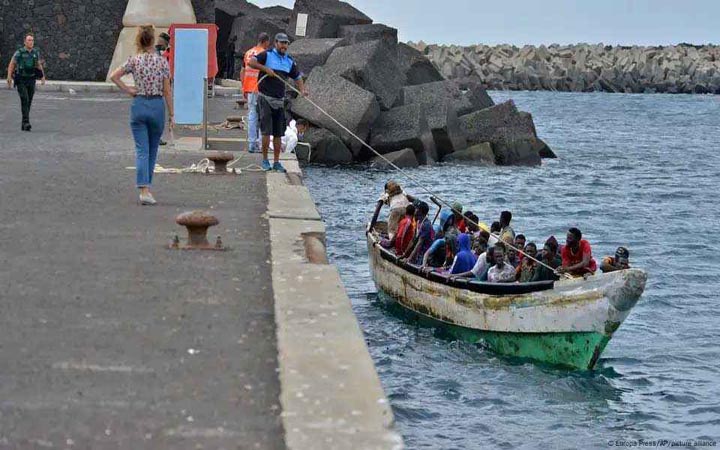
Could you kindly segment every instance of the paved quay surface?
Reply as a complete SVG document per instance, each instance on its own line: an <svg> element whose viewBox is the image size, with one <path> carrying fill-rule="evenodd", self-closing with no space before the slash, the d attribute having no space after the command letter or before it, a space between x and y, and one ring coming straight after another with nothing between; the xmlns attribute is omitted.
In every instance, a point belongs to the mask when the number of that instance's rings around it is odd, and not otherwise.
<svg viewBox="0 0 720 450"><path fill-rule="evenodd" d="M272 449L285 447L281 413L268 220L262 218L268 208L265 174L247 171L238 177L156 174L154 193L160 204L155 207L138 207L134 179L134 151L128 124L129 99L113 94L37 93L32 110L33 133L21 133L18 99L15 91L1 90L0 97L0 263L0 448L155 449ZM219 234L230 250L223 252L181 252L164 248L176 233L183 239L186 232L173 221L178 213L196 209L213 210L222 222L208 232L212 240ZM184 167L202 158L202 154L161 149L159 164L166 167Z"/></svg>

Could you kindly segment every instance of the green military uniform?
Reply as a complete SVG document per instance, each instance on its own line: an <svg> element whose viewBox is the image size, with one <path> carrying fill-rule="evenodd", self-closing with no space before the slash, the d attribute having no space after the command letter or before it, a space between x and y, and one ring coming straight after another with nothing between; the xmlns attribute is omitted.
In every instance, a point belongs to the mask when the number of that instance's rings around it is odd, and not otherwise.
<svg viewBox="0 0 720 450"><path fill-rule="evenodd" d="M16 66L14 77L17 90L21 101L22 118L23 130L30 125L29 117L30 110L35 91L35 84L39 65L40 57L39 51L36 49L29 50L24 47L16 52L13 56Z"/></svg>

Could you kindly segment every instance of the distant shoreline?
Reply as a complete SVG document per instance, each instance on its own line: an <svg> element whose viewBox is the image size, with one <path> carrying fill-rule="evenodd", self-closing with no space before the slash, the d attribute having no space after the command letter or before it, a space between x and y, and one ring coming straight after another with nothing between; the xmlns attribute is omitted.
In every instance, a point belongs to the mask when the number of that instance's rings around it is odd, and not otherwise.
<svg viewBox="0 0 720 450"><path fill-rule="evenodd" d="M486 88L494 90L540 90L578 92L669 93L720 94L720 46L683 44L668 46L612 46L583 44L539 46L485 45L462 46L448 45L430 45L421 42L409 44L425 54L447 79L473 78L484 84Z"/></svg>

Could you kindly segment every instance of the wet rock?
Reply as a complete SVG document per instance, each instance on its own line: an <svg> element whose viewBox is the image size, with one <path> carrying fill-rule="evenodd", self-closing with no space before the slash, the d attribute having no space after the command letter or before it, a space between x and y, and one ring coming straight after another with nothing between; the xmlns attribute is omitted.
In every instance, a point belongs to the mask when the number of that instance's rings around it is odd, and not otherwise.
<svg viewBox="0 0 720 450"><path fill-rule="evenodd" d="M493 144L493 148L495 156L495 162L499 165L509 165L536 166L541 164L541 158L537 151L537 146L534 138L527 139L505 140Z"/></svg>
<svg viewBox="0 0 720 450"><path fill-rule="evenodd" d="M328 38L326 39L299 39L293 42L290 46L288 52L295 60L299 68L305 75L309 75L313 68L323 65L334 49L342 45L345 41L341 38Z"/></svg>
<svg viewBox="0 0 720 450"><path fill-rule="evenodd" d="M396 166L400 168L413 168L418 167L419 164L414 150L410 148L385 154L384 157ZM381 170L390 170L395 168L385 160L379 157L375 157L371 161L370 167Z"/></svg>
<svg viewBox="0 0 720 450"><path fill-rule="evenodd" d="M353 162L353 154L340 138L327 129L312 127L306 131L301 142L311 145L308 152L308 146L300 145L296 148L296 154L300 160L324 164L347 164Z"/></svg>
<svg viewBox="0 0 720 450"><path fill-rule="evenodd" d="M339 37L346 39L347 43L351 45L363 42L379 40L393 48L398 44L398 30L382 24L368 24L364 25L349 25L341 26L339 32Z"/></svg>
<svg viewBox="0 0 720 450"><path fill-rule="evenodd" d="M340 26L349 25L371 24L372 20L360 11L353 7L347 3L336 0L296 0L292 14L288 31L292 34L296 32L297 18L299 13L308 14L307 28L305 37L310 38L335 38L339 37Z"/></svg>
<svg viewBox="0 0 720 450"><path fill-rule="evenodd" d="M534 144L537 151L541 158L552 159L558 158L554 151L541 139L537 138L534 140Z"/></svg>
<svg viewBox="0 0 720 450"><path fill-rule="evenodd" d="M339 75L366 90L374 93L382 110L389 110L397 100L400 89L405 83L405 77L398 67L395 60L382 42L383 41L376 40L361 43L350 46L336 48L328 58L324 68L331 73Z"/></svg>
<svg viewBox="0 0 720 450"><path fill-rule="evenodd" d="M382 113L372 127L370 144L377 151L384 154L407 148L412 148L420 164L426 164L429 158L433 161L437 161L438 157L433 138L427 119L422 107L418 103L395 108Z"/></svg>
<svg viewBox="0 0 720 450"><path fill-rule="evenodd" d="M311 99L342 124L363 140L368 138L371 124L376 120L380 111L374 94L365 90L341 77L328 71L323 67L316 67L311 73L306 82ZM341 138L356 157L364 146L311 104L305 98L299 98L292 101L291 109L293 113L320 127L326 128Z"/></svg>
<svg viewBox="0 0 720 450"><path fill-rule="evenodd" d="M439 81L444 79L437 69L421 52L410 46L404 43L399 43L397 48L398 50L398 65L405 75L407 85L417 85Z"/></svg>
<svg viewBox="0 0 720 450"><path fill-rule="evenodd" d="M521 114L517 109L513 101L509 101L469 114L460 117L461 128L465 134L470 144L489 142L494 144L501 141L536 138L535 129L530 113Z"/></svg>
<svg viewBox="0 0 720 450"><path fill-rule="evenodd" d="M495 155L491 143L480 143L482 144L477 144L466 149L457 151L443 158L445 162L453 162L474 163L486 165L495 165Z"/></svg>

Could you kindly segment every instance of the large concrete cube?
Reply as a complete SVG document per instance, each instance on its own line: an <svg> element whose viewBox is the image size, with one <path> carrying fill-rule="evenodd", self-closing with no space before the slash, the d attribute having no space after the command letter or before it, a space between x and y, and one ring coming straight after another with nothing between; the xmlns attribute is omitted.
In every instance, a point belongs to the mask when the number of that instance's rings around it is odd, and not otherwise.
<svg viewBox="0 0 720 450"><path fill-rule="evenodd" d="M299 39L293 42L290 46L288 52L295 60L299 68L305 75L309 75L315 67L325 64L332 51L343 44L345 40L341 38L327 38L325 39Z"/></svg>
<svg viewBox="0 0 720 450"><path fill-rule="evenodd" d="M383 42L393 49L398 43L398 30L382 24L367 24L365 25L349 25L341 26L339 32L339 37L346 39L347 43L351 45L363 42L378 40Z"/></svg>
<svg viewBox="0 0 720 450"><path fill-rule="evenodd" d="M236 18L233 23L233 27L231 32L229 38L238 37L235 45L236 51L243 55L248 50L256 45L258 36L262 32L268 33L272 39L276 33L285 32L286 24L276 17L265 14L261 9Z"/></svg>
<svg viewBox="0 0 720 450"><path fill-rule="evenodd" d="M380 170L390 170L395 168L395 166L401 168L413 168L418 167L419 164L414 150L410 148L405 149L383 155L383 158L377 156L371 160L370 165L372 168Z"/></svg>
<svg viewBox="0 0 720 450"><path fill-rule="evenodd" d="M367 91L339 76L328 71L323 67L316 67L311 73L306 82L310 98L315 103L360 138L364 140L368 138L371 124L375 121L380 112L375 95ZM358 155L363 145L314 106L306 98L296 98L291 104L291 109L294 114L304 118L316 125L328 129L341 138L351 150L354 156Z"/></svg>
<svg viewBox="0 0 720 450"><path fill-rule="evenodd" d="M452 102L458 115L464 115L472 112L476 110L469 96L465 95L454 81L450 80L443 80L423 84L407 86L403 87L399 95L398 104L420 103L426 105L435 105L450 101Z"/></svg>
<svg viewBox="0 0 720 450"><path fill-rule="evenodd" d="M344 2L336 0L296 0L290 22L289 33L293 35L296 33L297 21L298 14L302 13L308 16L305 38L335 38L339 37L339 30L342 25L349 25L369 24L373 21L360 11L348 4Z"/></svg>
<svg viewBox="0 0 720 450"><path fill-rule="evenodd" d="M537 139L533 138L526 138L524 139L514 139L501 141L493 144L493 148L495 156L495 162L499 165L509 165L536 166L541 164L541 159L537 149Z"/></svg>
<svg viewBox="0 0 720 450"><path fill-rule="evenodd" d="M390 53L382 41L376 40L345 47L336 48L331 54L324 67L329 72L339 75L366 90L374 93L382 110L389 110L397 100L400 89L405 83L405 77L396 64L396 59Z"/></svg>
<svg viewBox="0 0 720 450"><path fill-rule="evenodd" d="M407 148L413 148L418 161L422 164L426 164L428 160L437 161L438 157L430 128L422 106L417 104L401 106L382 113L372 127L370 145L381 154L398 151Z"/></svg>
<svg viewBox="0 0 720 450"><path fill-rule="evenodd" d="M311 127L305 133L301 142L309 144L310 149L305 160L316 163L329 164L347 164L353 162L353 154L343 141L329 130ZM299 157L305 153L305 149L301 152L297 152ZM300 143L298 150L305 147Z"/></svg>
<svg viewBox="0 0 720 450"><path fill-rule="evenodd" d="M456 84L468 99L473 107L474 111L472 112L491 107L496 105L479 80L472 78L454 79Z"/></svg>
<svg viewBox="0 0 720 450"><path fill-rule="evenodd" d="M444 78L430 60L425 57L420 51L404 43L399 43L397 48L398 52L398 65L405 75L407 85L418 85L438 81L442 81Z"/></svg>
<svg viewBox="0 0 720 450"><path fill-rule="evenodd" d="M534 123L531 114L518 112L513 100L469 114L460 117L461 127L471 145L484 142L497 143L511 140L530 139L536 138Z"/></svg>

